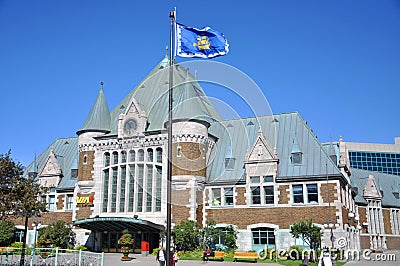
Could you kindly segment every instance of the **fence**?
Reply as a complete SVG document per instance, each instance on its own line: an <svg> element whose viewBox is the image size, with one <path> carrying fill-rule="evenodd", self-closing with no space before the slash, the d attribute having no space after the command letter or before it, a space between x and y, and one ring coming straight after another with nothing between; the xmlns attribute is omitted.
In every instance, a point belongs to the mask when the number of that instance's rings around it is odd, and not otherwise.
<svg viewBox="0 0 400 266"><path fill-rule="evenodd" d="M104 266L104 253L95 253L86 251L78 250L73 250L54 248L39 248L33 249L28 247L25 251L25 255L24 266L86 266ZM21 262L21 258L22 248L16 248L8 247L6 248L0 248L0 265L13 266L19 266Z"/></svg>

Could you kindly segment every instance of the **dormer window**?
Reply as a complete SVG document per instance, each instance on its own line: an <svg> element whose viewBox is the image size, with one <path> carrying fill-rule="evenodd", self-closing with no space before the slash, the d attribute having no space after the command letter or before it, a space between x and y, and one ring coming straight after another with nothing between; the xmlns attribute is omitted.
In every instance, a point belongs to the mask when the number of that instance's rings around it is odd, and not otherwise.
<svg viewBox="0 0 400 266"><path fill-rule="evenodd" d="M302 162L302 153L300 152L296 152L298 153L292 153L291 156L291 160L292 164L301 164Z"/></svg>

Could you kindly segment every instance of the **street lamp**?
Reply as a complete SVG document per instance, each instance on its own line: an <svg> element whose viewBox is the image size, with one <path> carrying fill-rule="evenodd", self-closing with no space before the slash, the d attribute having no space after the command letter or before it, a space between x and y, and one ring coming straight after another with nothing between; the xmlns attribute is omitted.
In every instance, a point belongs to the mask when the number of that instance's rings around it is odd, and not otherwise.
<svg viewBox="0 0 400 266"><path fill-rule="evenodd" d="M34 233L34 247L33 245L34 255L35 253L37 238L37 231L41 226L42 224L39 222L34 221L32 224L32 228L33 226L35 230Z"/></svg>

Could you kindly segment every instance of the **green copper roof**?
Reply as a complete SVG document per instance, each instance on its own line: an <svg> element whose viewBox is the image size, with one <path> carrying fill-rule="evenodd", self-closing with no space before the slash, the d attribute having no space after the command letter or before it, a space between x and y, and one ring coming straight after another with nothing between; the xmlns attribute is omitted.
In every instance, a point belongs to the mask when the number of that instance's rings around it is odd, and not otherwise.
<svg viewBox="0 0 400 266"><path fill-rule="evenodd" d="M288 113L222 121L212 123L209 130L210 133L218 138L216 145L215 156L210 158L209 166L207 170L208 182L230 182L243 181L245 175L244 162L246 157L246 153L252 148L257 137L260 128L270 147L275 150L279 159L277 180L288 180L321 178L327 175L338 177L342 175L323 147L307 124L296 111L293 113ZM302 156L301 164L291 162L292 151L301 152ZM229 157L235 161L233 167L229 169L225 168L226 160Z"/></svg>
<svg viewBox="0 0 400 266"><path fill-rule="evenodd" d="M86 120L81 129L77 131L78 135L82 133L90 131L93 132L110 132L110 114L108 106L104 94L103 89L101 88L95 101Z"/></svg>
<svg viewBox="0 0 400 266"><path fill-rule="evenodd" d="M117 133L118 119L119 114L124 113L133 96L140 105L140 108L147 113L148 119L148 126L147 131L160 130L165 128L164 125L168 118L168 109L169 103L168 99L169 79L169 58L166 56L147 76L144 80L135 87L114 109L111 113L111 133ZM173 81L174 86L173 93L173 120L184 119L196 119L210 123L211 121L220 120L221 118L218 112L195 79L188 71L177 64L174 64Z"/></svg>

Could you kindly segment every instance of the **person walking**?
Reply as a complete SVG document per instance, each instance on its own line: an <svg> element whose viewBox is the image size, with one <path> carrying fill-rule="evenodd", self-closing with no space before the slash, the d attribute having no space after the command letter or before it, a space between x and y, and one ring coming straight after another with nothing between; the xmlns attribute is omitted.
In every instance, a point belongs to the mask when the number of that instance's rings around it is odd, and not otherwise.
<svg viewBox="0 0 400 266"><path fill-rule="evenodd" d="M160 244L159 249L157 253L156 260L159 264L159 266L165 266L166 256L166 252Z"/></svg>

